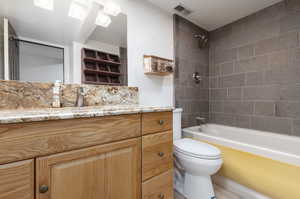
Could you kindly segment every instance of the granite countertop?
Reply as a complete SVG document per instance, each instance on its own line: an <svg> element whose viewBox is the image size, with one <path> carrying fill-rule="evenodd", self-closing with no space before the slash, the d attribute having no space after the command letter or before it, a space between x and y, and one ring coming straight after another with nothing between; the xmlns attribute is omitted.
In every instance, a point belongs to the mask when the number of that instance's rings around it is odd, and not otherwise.
<svg viewBox="0 0 300 199"><path fill-rule="evenodd" d="M115 105L113 106L95 106L79 107L57 108L34 109L12 110L6 110L0 111L0 124L18 123L27 122L45 121L52 120L72 119L79 118L88 118L104 116L115 115L129 114L149 112L155 112L172 111L174 107L157 107L133 105Z"/></svg>

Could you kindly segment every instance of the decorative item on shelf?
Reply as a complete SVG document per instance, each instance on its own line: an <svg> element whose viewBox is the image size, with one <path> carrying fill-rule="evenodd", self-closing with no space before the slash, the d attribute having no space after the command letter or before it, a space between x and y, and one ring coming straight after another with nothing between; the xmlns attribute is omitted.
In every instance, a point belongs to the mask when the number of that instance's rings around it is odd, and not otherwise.
<svg viewBox="0 0 300 199"><path fill-rule="evenodd" d="M148 75L155 75L164 76L173 73L174 68L173 64L173 60L171 60L155 56L149 55L144 55L144 73Z"/></svg>
<svg viewBox="0 0 300 199"><path fill-rule="evenodd" d="M82 82L86 84L110 85L121 85L120 76L122 75L120 72L120 68L121 64L120 61L120 57L117 55L85 48L83 48L82 51Z"/></svg>

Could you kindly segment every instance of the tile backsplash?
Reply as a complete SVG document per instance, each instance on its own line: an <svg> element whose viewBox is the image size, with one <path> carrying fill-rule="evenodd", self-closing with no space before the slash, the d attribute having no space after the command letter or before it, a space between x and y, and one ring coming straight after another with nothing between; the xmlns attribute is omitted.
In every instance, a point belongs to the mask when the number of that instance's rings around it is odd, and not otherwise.
<svg viewBox="0 0 300 199"><path fill-rule="evenodd" d="M300 12L287 10L284 3L280 2L259 12L216 30L210 33L209 85L210 89L210 121L216 123L279 133L300 136L300 24Z"/></svg>
<svg viewBox="0 0 300 199"><path fill-rule="evenodd" d="M52 104L53 96L53 83L43 83L11 81L0 81L0 110L19 109L51 108ZM79 87L83 87L85 95L85 106L92 106L115 105L134 105L138 104L138 88L134 87L118 86L85 85L73 84L62 84L61 91L61 101L62 107L71 107L75 106L77 96L77 92Z"/></svg>

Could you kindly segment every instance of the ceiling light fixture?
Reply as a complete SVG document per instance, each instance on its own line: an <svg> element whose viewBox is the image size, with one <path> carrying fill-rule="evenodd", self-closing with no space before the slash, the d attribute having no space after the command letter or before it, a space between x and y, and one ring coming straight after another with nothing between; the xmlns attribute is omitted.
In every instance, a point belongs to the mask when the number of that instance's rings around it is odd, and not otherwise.
<svg viewBox="0 0 300 199"><path fill-rule="evenodd" d="M111 18L103 13L101 12L99 12L97 17L96 20L95 24L103 27L107 27L109 26L111 22Z"/></svg>
<svg viewBox="0 0 300 199"><path fill-rule="evenodd" d="M48 10L53 10L53 0L34 0L34 5L41 8Z"/></svg>
<svg viewBox="0 0 300 199"><path fill-rule="evenodd" d="M111 1L109 1L105 3L103 12L109 15L116 16L120 14L121 13L121 9L119 5Z"/></svg>
<svg viewBox="0 0 300 199"><path fill-rule="evenodd" d="M90 4L91 0L73 0L83 5L88 6Z"/></svg>
<svg viewBox="0 0 300 199"><path fill-rule="evenodd" d="M88 10L87 4L82 4L82 2L77 0L75 0L71 3L69 11L69 16L76 19L83 20L84 20L87 14L87 10Z"/></svg>

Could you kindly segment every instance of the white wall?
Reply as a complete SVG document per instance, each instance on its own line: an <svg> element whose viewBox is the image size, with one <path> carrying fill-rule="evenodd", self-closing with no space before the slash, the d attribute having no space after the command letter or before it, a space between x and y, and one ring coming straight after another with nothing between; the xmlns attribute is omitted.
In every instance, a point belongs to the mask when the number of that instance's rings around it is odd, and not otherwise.
<svg viewBox="0 0 300 199"><path fill-rule="evenodd" d="M7 18L4 18L3 24L4 28L4 49L3 47L4 53L4 78L5 80L9 80L9 23Z"/></svg>
<svg viewBox="0 0 300 199"><path fill-rule="evenodd" d="M128 39L127 37L128 45L128 82L129 86L135 86L139 87L140 99L140 105L159 106L173 106L174 102L173 95L173 75L164 77L152 76L148 76L144 75L143 66L143 55L154 55L170 59L174 59L173 24L173 17L147 2L138 0L129 0L127 10Z"/></svg>
<svg viewBox="0 0 300 199"><path fill-rule="evenodd" d="M0 17L0 79L4 79L4 21L3 17Z"/></svg>

